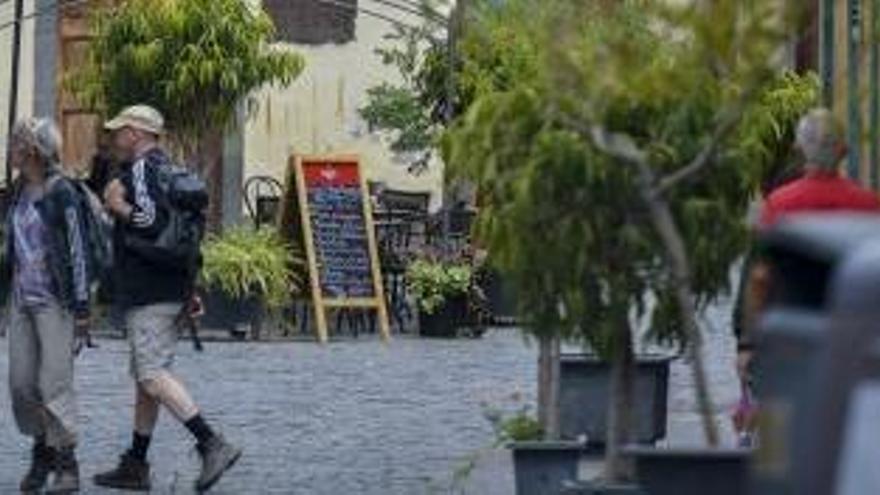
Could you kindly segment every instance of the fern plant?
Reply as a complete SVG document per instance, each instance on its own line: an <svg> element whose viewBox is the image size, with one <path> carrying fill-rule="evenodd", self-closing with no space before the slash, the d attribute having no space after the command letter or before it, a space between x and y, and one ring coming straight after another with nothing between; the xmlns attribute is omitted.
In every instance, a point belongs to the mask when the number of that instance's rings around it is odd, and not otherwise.
<svg viewBox="0 0 880 495"><path fill-rule="evenodd" d="M254 231L240 228L229 230L222 234L209 237L202 249L204 261L201 276L205 285L219 290L231 297L244 299L250 297L257 297L262 299L269 308L277 308L289 301L294 294L300 291L302 280L299 269L304 265L302 258L294 252L291 246L284 242L275 230L266 228Z"/></svg>

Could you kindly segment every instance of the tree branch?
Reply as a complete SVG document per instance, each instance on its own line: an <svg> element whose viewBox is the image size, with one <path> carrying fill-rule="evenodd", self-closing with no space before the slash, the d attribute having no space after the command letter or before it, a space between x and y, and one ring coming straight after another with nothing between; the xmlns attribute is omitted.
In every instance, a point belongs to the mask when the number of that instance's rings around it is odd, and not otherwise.
<svg viewBox="0 0 880 495"><path fill-rule="evenodd" d="M713 163L711 159L721 143L735 128L740 121L749 103L758 89L757 84L742 93L736 104L721 118L719 124L713 132L708 143L688 165L660 179L656 187L656 193L662 195L666 193L680 183L700 173Z"/></svg>
<svg viewBox="0 0 880 495"><path fill-rule="evenodd" d="M761 85L757 83L743 92L735 105L721 117L707 144L687 166L658 180L648 160L648 154L637 145L632 137L622 133L613 133L600 126L592 126L576 119L557 109L551 113L564 124L576 131L584 139L591 142L601 151L635 167L639 175L638 186L640 195L647 206L654 229L660 237L672 270L675 297L686 336L690 343L688 347L691 369L695 383L698 407L702 418L705 438L710 446L718 446L719 436L702 353L703 342L696 316L696 307L691 278L691 271L685 243L665 194L676 186L702 172L715 163L712 158L723 140L730 134L741 121L748 105Z"/></svg>
<svg viewBox="0 0 880 495"><path fill-rule="evenodd" d="M656 179L647 159L647 154L637 146L632 138L624 134L615 134L597 126L590 130L590 137L599 149L635 167L639 175L638 184L640 194L648 209L654 229L660 237L672 270L675 296L686 335L690 344L688 348L691 368L695 383L698 407L703 420L704 434L709 445L715 447L719 442L719 433L714 417L714 408L709 390L702 353L703 345L702 336L696 318L696 308L691 281L691 272L685 243L674 217L668 201L659 188L654 186Z"/></svg>

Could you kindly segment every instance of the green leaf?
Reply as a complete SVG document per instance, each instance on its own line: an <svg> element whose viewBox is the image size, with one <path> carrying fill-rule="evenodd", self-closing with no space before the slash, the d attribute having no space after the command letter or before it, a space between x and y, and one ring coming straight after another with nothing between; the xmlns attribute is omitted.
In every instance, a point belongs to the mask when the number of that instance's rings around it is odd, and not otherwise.
<svg viewBox="0 0 880 495"><path fill-rule="evenodd" d="M289 84L302 70L304 63L301 57L290 51L281 52L268 46L274 29L268 16L260 9L239 0L143 0L122 3L110 10L96 9L92 23L95 39L91 44L86 63L67 78L66 85L80 100L111 114L134 102L145 102L156 106L173 125L177 137L182 140L198 139L206 128L221 129L233 123L236 106L254 91L267 84L276 83Z"/></svg>

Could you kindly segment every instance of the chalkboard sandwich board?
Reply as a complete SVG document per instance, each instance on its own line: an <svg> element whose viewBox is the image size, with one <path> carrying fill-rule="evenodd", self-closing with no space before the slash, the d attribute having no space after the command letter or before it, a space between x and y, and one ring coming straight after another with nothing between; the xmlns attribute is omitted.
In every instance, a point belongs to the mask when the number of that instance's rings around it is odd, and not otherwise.
<svg viewBox="0 0 880 495"><path fill-rule="evenodd" d="M306 249L313 305L315 310L318 337L321 342L327 342L328 333L326 312L328 308L371 308L376 310L382 337L388 339L390 335L370 204L358 156L298 156L291 159L296 179L296 189L304 244Z"/></svg>

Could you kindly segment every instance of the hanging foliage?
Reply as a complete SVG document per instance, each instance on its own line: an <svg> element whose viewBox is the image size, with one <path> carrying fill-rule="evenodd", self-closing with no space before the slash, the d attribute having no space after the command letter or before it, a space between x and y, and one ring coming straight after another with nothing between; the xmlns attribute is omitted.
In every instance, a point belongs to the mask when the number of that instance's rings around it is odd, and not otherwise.
<svg viewBox="0 0 880 495"><path fill-rule="evenodd" d="M112 114L125 106L138 102L152 105L163 113L177 137L186 140L198 139L208 130L223 129L234 121L238 105L263 85L274 83L288 85L302 71L304 60L292 51L270 46L274 30L271 20L261 9L239 0L128 0L113 8L98 10L93 20L95 38L91 44L86 64L70 78L68 85L82 102Z"/></svg>
<svg viewBox="0 0 880 495"><path fill-rule="evenodd" d="M534 27L519 32L519 36L529 36L541 70L524 71L509 90L484 91L445 138L445 156L453 173L478 183L484 204L478 220L479 236L500 266L517 279L533 331L583 338L601 351L607 341L613 314L632 309L644 317L649 309L646 297L654 296L652 329L660 340L681 343L680 324L671 309L673 284L664 253L639 194L637 172L596 147L588 132L595 124L630 137L649 153L651 165L660 177L685 167L710 140L720 115L741 100L747 85L756 96L750 99L741 123L712 156L717 164L708 172L667 193L683 234L693 267L692 281L699 308L729 292L729 267L744 251L750 238L745 214L760 182L789 162L791 130L798 117L817 102L816 77L773 72L767 64L775 33L752 16L747 19L755 24L738 35L755 54L743 60L726 56L731 40L702 39L702 21L687 10L655 11L637 2L623 2L621 8L600 13L562 1L540 2L519 1ZM474 40L489 38L484 29L475 29ZM673 25L679 36L667 36ZM718 77L718 70L727 72L729 77Z"/></svg>

